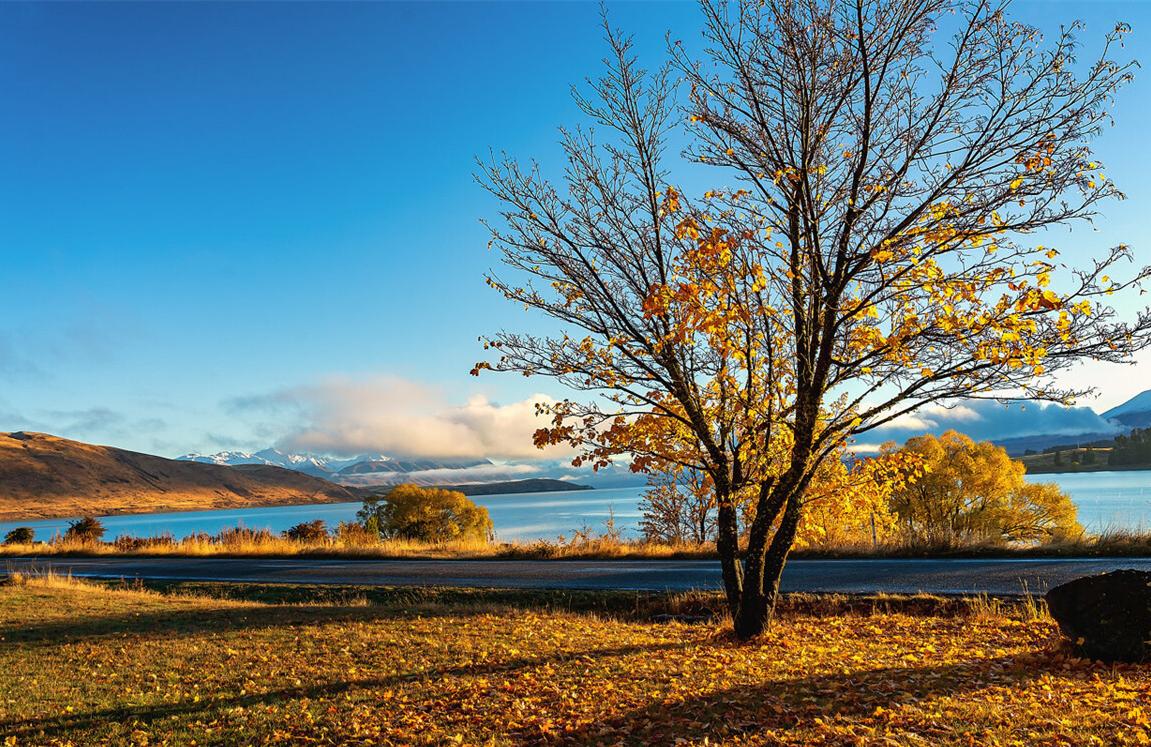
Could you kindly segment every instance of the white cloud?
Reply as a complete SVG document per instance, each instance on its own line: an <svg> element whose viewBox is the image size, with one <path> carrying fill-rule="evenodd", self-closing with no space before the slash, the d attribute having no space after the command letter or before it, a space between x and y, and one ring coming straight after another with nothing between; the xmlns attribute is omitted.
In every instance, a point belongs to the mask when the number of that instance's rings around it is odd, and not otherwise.
<svg viewBox="0 0 1151 747"><path fill-rule="evenodd" d="M924 432L933 431L941 427L941 423L949 424L944 428L960 428L960 424L973 422L980 420L981 416L973 407L963 404L947 407L937 403L933 403L924 406L912 413L905 414L877 428L875 432L892 431L915 431Z"/></svg>
<svg viewBox="0 0 1151 747"><path fill-rule="evenodd" d="M453 404L441 390L398 377L378 376L366 378L334 377L313 385L288 389L265 396L231 400L230 407L239 413L260 410L290 414L293 424L279 445L288 449L347 455L376 452L399 457L485 457L497 459L556 458L557 450L539 451L533 445L532 434L547 421L536 416L536 404L555 402L541 393L517 402L501 404L473 394L464 404Z"/></svg>

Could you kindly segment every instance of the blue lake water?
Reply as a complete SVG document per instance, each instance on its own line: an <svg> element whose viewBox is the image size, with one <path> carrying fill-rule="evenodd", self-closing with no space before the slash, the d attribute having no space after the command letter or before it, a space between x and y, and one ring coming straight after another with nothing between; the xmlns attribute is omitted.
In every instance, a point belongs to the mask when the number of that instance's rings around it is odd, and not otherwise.
<svg viewBox="0 0 1151 747"><path fill-rule="evenodd" d="M477 496L472 499L489 509L499 540L555 539L559 535L571 536L574 530L586 527L602 532L604 523L613 512L616 525L627 536L636 537L641 516L638 506L643 487L581 491ZM213 534L238 524L255 529L267 528L277 533L301 522L323 519L331 526L354 519L359 502L188 512L101 516L109 539L120 535L151 536L169 533L178 538L199 532ZM1077 503L1081 523L1091 532L1113 529L1151 530L1151 471L1128 471L1028 476L1031 482L1057 482ZM0 523L0 536L15 526L32 526L42 541L67 528L67 518L32 522Z"/></svg>

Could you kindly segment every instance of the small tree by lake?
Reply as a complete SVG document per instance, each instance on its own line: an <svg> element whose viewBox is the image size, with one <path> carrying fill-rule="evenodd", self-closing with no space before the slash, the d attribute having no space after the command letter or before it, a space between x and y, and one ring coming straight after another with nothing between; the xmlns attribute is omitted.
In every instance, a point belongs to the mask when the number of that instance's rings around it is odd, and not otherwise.
<svg viewBox="0 0 1151 747"><path fill-rule="evenodd" d="M16 527L6 533L2 543L4 545L30 544L34 542L35 533L33 528L29 527Z"/></svg>
<svg viewBox="0 0 1151 747"><path fill-rule="evenodd" d="M295 525L284 531L283 535L287 538L295 541L310 544L321 544L326 543L331 539L325 521L321 519Z"/></svg>
<svg viewBox="0 0 1151 747"><path fill-rule="evenodd" d="M476 504L461 492L438 488L427 488L408 483L392 488L385 496L366 499L356 517L366 526L373 524L379 528L380 536L386 539L404 539L437 543L455 541L490 541L495 533L487 509Z"/></svg>
<svg viewBox="0 0 1151 747"><path fill-rule="evenodd" d="M648 485L639 506L642 513L640 528L646 541L676 544L693 544L700 545L714 540L715 526L715 499L714 490L709 477L701 471L688 468L652 474L649 478Z"/></svg>
<svg viewBox="0 0 1151 747"><path fill-rule="evenodd" d="M1053 483L1033 484L1025 481L1025 465L1010 458L1005 449L990 442L976 442L961 433L950 431L941 436L927 435L910 439L899 451L915 455L923 460L927 473L918 480L895 491L892 497L892 507L907 535L906 541L922 546L947 547L960 545L1074 539L1083 534L1074 502Z"/></svg>
<svg viewBox="0 0 1151 747"><path fill-rule="evenodd" d="M64 542L89 543L97 543L101 541L106 531L105 526L95 517L85 517L71 522L63 537Z"/></svg>

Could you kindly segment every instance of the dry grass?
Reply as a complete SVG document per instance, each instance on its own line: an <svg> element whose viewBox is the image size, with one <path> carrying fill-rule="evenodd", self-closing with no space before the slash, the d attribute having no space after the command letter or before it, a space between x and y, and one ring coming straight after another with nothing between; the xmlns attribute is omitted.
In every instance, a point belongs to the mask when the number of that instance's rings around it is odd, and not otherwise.
<svg viewBox="0 0 1151 747"><path fill-rule="evenodd" d="M1150 738L1151 666L1102 666L1070 656L1049 619L1026 619L1010 609L949 614L858 613L831 605L819 612L798 603L762 638L747 645L730 640L723 625L652 624L571 613L431 597L409 602L276 605L122 590L60 579L32 579L0 588L0 733L12 744L614 744L983 745L1146 744Z"/></svg>
<svg viewBox="0 0 1151 747"><path fill-rule="evenodd" d="M335 538L320 542L297 541L267 532L249 531L224 537L195 536L179 540L168 538L120 538L114 542L58 541L0 545L0 556L179 556L295 556L371 558L544 559L662 558L671 559L716 557L712 546L674 545L597 538L575 541L491 542L472 540L438 543L399 539L381 540L373 543L350 542Z"/></svg>
<svg viewBox="0 0 1151 747"><path fill-rule="evenodd" d="M372 542L350 541L335 537L322 542L297 541L264 531L239 528L214 536L199 535L180 540L169 537L139 538L122 537L113 542L82 542L58 540L46 543L0 545L0 557L25 556L220 556L394 558L471 559L708 559L717 557L713 545L676 545L628 540L605 536L577 536L567 540L523 542L487 542L475 540L444 543L431 543L397 539ZM1126 557L1151 555L1151 533L1114 530L1097 535L1085 535L1078 539L1038 545L959 545L930 547L907 544L888 544L875 547L867 544L796 548L792 557L803 558L936 557Z"/></svg>

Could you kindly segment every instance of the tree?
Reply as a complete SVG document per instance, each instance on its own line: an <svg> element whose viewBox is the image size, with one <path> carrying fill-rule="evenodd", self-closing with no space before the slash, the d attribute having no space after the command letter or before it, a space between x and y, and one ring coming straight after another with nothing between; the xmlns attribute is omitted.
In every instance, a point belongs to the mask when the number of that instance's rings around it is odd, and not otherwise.
<svg viewBox="0 0 1151 747"><path fill-rule="evenodd" d="M284 536L289 539L300 542L313 544L320 543L325 543L330 539L325 520L313 520L315 521L301 523L293 526L283 532Z"/></svg>
<svg viewBox="0 0 1151 747"><path fill-rule="evenodd" d="M970 0L773 0L733 4L703 1L703 57L673 43L671 65L649 74L639 67L626 40L608 28L609 69L577 103L601 131L565 130L561 138L567 161L560 185L506 156L485 164L479 178L502 205L491 236L510 274L490 274L487 281L510 300L556 319L561 329L552 335L503 333L484 339L496 357L474 367L552 377L587 396L538 408L551 422L536 433L536 445L563 443L580 449L576 462L598 466L627 454L634 470L696 469L709 475L715 490L718 552L737 636L756 636L770 621L781 573L802 521L808 489L821 466L854 439L930 403L965 397L1067 401L1086 392L1058 386L1053 377L1084 358L1122 362L1149 343L1151 312L1123 322L1106 302L1109 295L1136 287L1151 274L1147 268L1118 279L1117 265L1131 255L1122 245L1073 266L1058 263L1059 250L1029 241L1028 235L1093 218L1100 200L1121 196L1089 149L1132 67L1110 59L1127 27L1109 33L1097 63L1080 65L1073 26L1046 42L1035 29L1010 21L1002 4ZM674 183L667 154L670 132L686 118L689 160L720 168L735 184L691 200ZM741 546L738 506L751 504L754 516ZM956 29L946 44L935 41L943 28Z"/></svg>
<svg viewBox="0 0 1151 747"><path fill-rule="evenodd" d="M85 517L74 521L69 522L69 526L62 538L67 542L90 543L99 543L107 530L97 518L91 517Z"/></svg>
<svg viewBox="0 0 1151 747"><path fill-rule="evenodd" d="M640 528L647 541L675 544L702 544L714 541L715 521L715 500L714 489L707 474L693 468L681 468L659 473L654 473L649 477L648 486L640 503L642 517Z"/></svg>
<svg viewBox="0 0 1151 747"><path fill-rule="evenodd" d="M391 489L384 497L382 503L378 497L366 499L356 517L367 526L376 522L382 537L390 539L405 539L429 542L444 542L460 540L473 540L490 541L493 537L493 526L487 509L476 504L461 492L437 488L420 487L413 484L403 484Z"/></svg>
<svg viewBox="0 0 1151 747"><path fill-rule="evenodd" d="M878 544L893 539L896 528L896 517L891 508L891 497L895 489L918 482L925 468L919 456L902 453L888 454L879 458L857 459L842 453L820 464L805 493L802 513L796 532L795 542L797 546L832 550Z"/></svg>
<svg viewBox="0 0 1151 747"><path fill-rule="evenodd" d="M927 435L910 439L900 451L918 456L925 464L925 476L893 492L891 504L910 541L921 545L943 547L966 544L1065 539L1080 535L1083 531L1076 518L1076 507L1056 484L1030 484L1026 482L1024 465L1011 459L1005 450L989 442L977 443L963 434L951 430L941 436Z"/></svg>
<svg viewBox="0 0 1151 747"><path fill-rule="evenodd" d="M6 533L2 543L3 545L30 544L34 542L35 534L34 529L30 527L16 527Z"/></svg>

